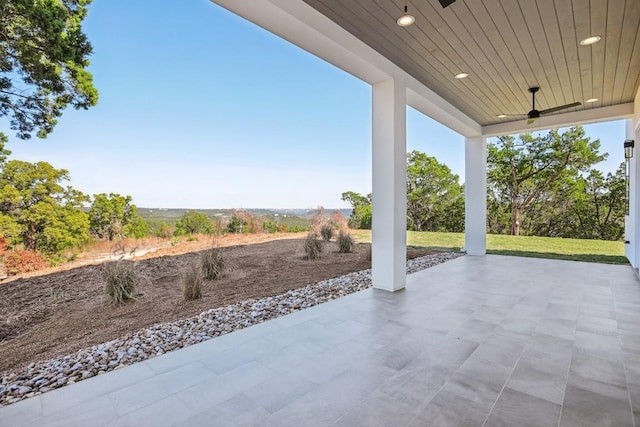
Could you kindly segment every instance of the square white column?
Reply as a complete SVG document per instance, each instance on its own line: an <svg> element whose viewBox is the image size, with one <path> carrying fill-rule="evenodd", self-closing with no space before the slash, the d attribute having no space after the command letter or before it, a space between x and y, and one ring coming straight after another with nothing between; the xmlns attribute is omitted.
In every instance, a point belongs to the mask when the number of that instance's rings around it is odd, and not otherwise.
<svg viewBox="0 0 640 427"><path fill-rule="evenodd" d="M372 176L373 196L372 207L373 211L372 226L372 275L373 287L390 291L404 289L406 282L406 213L407 209L406 186L406 90L404 78L400 76L374 85L372 96L372 141L373 171Z"/></svg>
<svg viewBox="0 0 640 427"><path fill-rule="evenodd" d="M481 136L466 138L465 143L465 248L468 255L482 256L486 254L486 228L487 206L487 190L486 186L487 174L487 150L486 139Z"/></svg>

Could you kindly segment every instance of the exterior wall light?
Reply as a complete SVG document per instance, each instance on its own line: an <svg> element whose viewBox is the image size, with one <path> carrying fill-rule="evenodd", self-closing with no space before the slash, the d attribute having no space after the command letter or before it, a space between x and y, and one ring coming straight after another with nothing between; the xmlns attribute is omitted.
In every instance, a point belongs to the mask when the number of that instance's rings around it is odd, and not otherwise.
<svg viewBox="0 0 640 427"><path fill-rule="evenodd" d="M625 172L625 194L626 202L625 200L626 208L626 214L629 215L630 213L630 182L631 160L633 157L634 144L634 140L630 139L624 141Z"/></svg>
<svg viewBox="0 0 640 427"><path fill-rule="evenodd" d="M629 159L633 158L634 144L634 140L629 139L624 141L624 151L625 159Z"/></svg>

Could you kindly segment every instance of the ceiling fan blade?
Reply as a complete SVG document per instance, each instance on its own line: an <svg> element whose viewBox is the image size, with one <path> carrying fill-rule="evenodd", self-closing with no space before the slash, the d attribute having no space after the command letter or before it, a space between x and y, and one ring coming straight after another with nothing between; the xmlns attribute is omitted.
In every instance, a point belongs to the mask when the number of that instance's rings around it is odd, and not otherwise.
<svg viewBox="0 0 640 427"><path fill-rule="evenodd" d="M439 1L443 8L445 8L447 7L456 1L457 0L439 0Z"/></svg>
<svg viewBox="0 0 640 427"><path fill-rule="evenodd" d="M537 119L535 118L529 118L527 121L527 125L530 125L534 123Z"/></svg>
<svg viewBox="0 0 640 427"><path fill-rule="evenodd" d="M541 115L549 114L566 109L578 106L582 105L581 104L580 102L576 102L572 103L543 110L539 111Z"/></svg>

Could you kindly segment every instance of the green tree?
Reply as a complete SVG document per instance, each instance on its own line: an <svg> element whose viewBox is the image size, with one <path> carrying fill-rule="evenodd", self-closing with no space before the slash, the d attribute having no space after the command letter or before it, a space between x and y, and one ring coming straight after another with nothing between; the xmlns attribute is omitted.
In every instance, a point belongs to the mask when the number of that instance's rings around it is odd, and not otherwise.
<svg viewBox="0 0 640 427"><path fill-rule="evenodd" d="M128 224L123 227L124 235L127 237L132 237L138 239L146 237L151 234L151 229L149 223L143 218L139 216L135 216Z"/></svg>
<svg viewBox="0 0 640 427"><path fill-rule="evenodd" d="M573 210L577 220L573 222L577 229L577 237L590 239L619 240L624 236L624 219L626 212L626 203L625 199L626 191L625 164L622 163L615 174L608 173L606 177L599 170L591 170L587 176L578 178L580 193L574 202L575 206Z"/></svg>
<svg viewBox="0 0 640 427"><path fill-rule="evenodd" d="M564 134L554 130L543 136L534 136L530 134L521 134L517 139L512 136L499 137L496 142L490 143L488 147L488 173L489 197L494 199L494 202L507 204L511 215L510 224L510 234L519 236L523 219L527 211L549 195L563 179L569 177L577 177L582 172L586 172L596 163L605 159L607 155L599 154L600 140L592 140L586 136L583 128L579 126L568 129Z"/></svg>
<svg viewBox="0 0 640 427"><path fill-rule="evenodd" d="M231 233L240 233L247 232L248 222L239 215L234 213L231 218L231 219L227 225L227 231Z"/></svg>
<svg viewBox="0 0 640 427"><path fill-rule="evenodd" d="M418 151L412 151L407 156L407 211L408 229L418 231L441 231L460 232L464 230L464 194L463 187L459 182L459 177L451 172L450 168L438 162L435 158Z"/></svg>
<svg viewBox="0 0 640 427"><path fill-rule="evenodd" d="M98 93L93 85L92 76L86 69L89 64L88 58L93 49L81 27L91 0L0 0L0 118L8 116L11 129L22 139L29 139L34 132L40 137L45 137L52 131L64 109L70 105L78 109L87 109L97 103Z"/></svg>
<svg viewBox="0 0 640 427"><path fill-rule="evenodd" d="M4 213L0 213L0 235L5 239L8 246L12 248L17 246L22 242L21 233L21 227L15 218L10 215ZM2 192L0 189L0 195Z"/></svg>
<svg viewBox="0 0 640 427"><path fill-rule="evenodd" d="M5 146L8 141L8 137L2 133L0 131L0 168L2 168L8 157L11 153L12 152L6 149L5 150Z"/></svg>
<svg viewBox="0 0 640 427"><path fill-rule="evenodd" d="M31 163L17 160L11 160L3 164L0 174L0 226L8 236L14 246L20 243L28 250L52 253L86 242L89 228L87 216L81 209L82 204L87 200L86 196L70 187L63 187L62 183L69 180L68 171L61 169L56 169L48 163L44 162Z"/></svg>
<svg viewBox="0 0 640 427"><path fill-rule="evenodd" d="M137 208L132 202L131 196L124 196L113 193L108 194L102 193L94 195L93 201L89 210L90 232L95 236L101 239L112 240L118 237L123 237L127 235L127 230L131 230L131 224L139 224L139 217L137 212Z"/></svg>
<svg viewBox="0 0 640 427"><path fill-rule="evenodd" d="M371 229L372 221L372 193L365 196L352 191L348 191L341 194L341 199L351 204L352 208L352 212L348 222L349 227L353 229Z"/></svg>
<svg viewBox="0 0 640 427"><path fill-rule="evenodd" d="M197 233L206 234L211 234L213 231L211 222L205 214L194 211L187 211L182 216L180 220L176 223L176 228L174 234L176 236L193 234Z"/></svg>

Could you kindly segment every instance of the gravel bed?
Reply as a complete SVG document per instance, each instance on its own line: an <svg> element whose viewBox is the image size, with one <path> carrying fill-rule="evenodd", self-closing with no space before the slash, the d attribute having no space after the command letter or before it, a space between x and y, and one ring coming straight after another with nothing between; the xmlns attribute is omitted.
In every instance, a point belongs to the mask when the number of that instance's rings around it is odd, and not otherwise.
<svg viewBox="0 0 640 427"><path fill-rule="evenodd" d="M111 341L80 350L74 354L33 363L23 370L2 376L0 383L0 407L67 385L163 354L167 352L197 343L347 295L371 287L371 270L363 270L289 291L283 294L256 300L250 299L227 306L208 310L187 319L154 325L131 334ZM407 262L407 273L411 274L463 255L459 253L442 252L413 259Z"/></svg>

